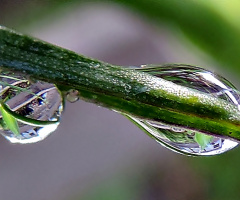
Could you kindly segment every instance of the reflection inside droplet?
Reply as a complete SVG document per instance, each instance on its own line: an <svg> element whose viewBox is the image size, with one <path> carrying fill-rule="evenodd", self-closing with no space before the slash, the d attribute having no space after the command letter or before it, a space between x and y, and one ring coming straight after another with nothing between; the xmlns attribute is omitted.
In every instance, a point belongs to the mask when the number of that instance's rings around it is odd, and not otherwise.
<svg viewBox="0 0 240 200"><path fill-rule="evenodd" d="M51 133L55 131L59 124L61 113L63 109L62 97L60 93L56 87L52 84L40 81L30 82L22 75L8 72L1 72L0 77L0 83L1 91L0 89L1 102L4 102L15 115L14 118L17 122L19 129L19 134L13 133L10 128L5 126L1 127L1 134L12 143L31 143L40 141L47 137ZM1 124L3 125L7 123L5 123L2 115L0 115Z"/></svg>
<svg viewBox="0 0 240 200"><path fill-rule="evenodd" d="M216 155L227 151L237 146L237 142L213 136L205 135L199 130L193 130L177 126L165 124L161 122L142 119L127 115L128 118L146 132L151 137L152 137L164 146L176 152L188 155ZM186 65L174 65L161 66L147 65L135 69L172 82L176 84L209 94L215 97L223 99L235 105L239 108L240 102L240 97L239 93L231 83L222 77L210 71L197 67Z"/></svg>

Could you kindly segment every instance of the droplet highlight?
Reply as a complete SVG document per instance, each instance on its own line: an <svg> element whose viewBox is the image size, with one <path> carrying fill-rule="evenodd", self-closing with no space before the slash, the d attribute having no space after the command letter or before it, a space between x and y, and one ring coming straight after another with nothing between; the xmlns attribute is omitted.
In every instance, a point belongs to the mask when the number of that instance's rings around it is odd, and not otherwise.
<svg viewBox="0 0 240 200"><path fill-rule="evenodd" d="M192 130L185 127L181 127L167 124L161 122L142 119L127 115L130 120L142 129L151 137L164 146L176 152L186 155L215 155L220 154L232 149L238 145L238 142L209 135L202 133L201 130ZM174 64L172 65L161 66L151 65L146 65L136 68L135 69L172 82L176 84L196 90L225 100L239 108L240 104L240 94L232 84L224 78L210 71L198 67L187 65L180 65Z"/></svg>
<svg viewBox="0 0 240 200"><path fill-rule="evenodd" d="M54 84L52 84L40 81L30 81L25 77L23 75L10 72L0 72L0 120L1 124L0 131L3 136L8 140L13 143L32 143L40 141L49 136L52 132L56 130L60 122L61 114L63 110L63 101L61 93L57 89ZM18 124L14 125L15 121Z"/></svg>

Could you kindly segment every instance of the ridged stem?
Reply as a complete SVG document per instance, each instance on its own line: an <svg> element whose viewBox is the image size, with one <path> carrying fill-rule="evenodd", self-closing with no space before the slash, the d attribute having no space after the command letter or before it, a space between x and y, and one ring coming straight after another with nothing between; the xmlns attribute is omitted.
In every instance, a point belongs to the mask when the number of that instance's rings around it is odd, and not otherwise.
<svg viewBox="0 0 240 200"><path fill-rule="evenodd" d="M240 113L237 107L223 100L211 96L173 83L133 69L128 69L118 66L116 66L86 57L67 50L13 31L4 27L0 27L0 65L3 70L8 70L22 73L31 79L41 80L56 84L62 91L72 89L78 90L82 99L125 113L141 118L162 121L162 122L201 131L204 133L217 135L223 137L228 137L233 139L240 140Z"/></svg>

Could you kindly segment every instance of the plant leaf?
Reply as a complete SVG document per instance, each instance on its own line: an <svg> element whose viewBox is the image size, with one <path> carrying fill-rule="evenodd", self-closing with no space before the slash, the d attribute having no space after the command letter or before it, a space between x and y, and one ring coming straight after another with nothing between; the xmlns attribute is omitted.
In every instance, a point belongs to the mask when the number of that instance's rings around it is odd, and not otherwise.
<svg viewBox="0 0 240 200"><path fill-rule="evenodd" d="M20 115L12 111L7 105L8 104L1 103L1 107L4 111L6 113L11 116L16 120L25 124L29 124L28 125L40 127L54 124L59 123L59 121L45 121L34 119L33 119L26 117Z"/></svg>
<svg viewBox="0 0 240 200"><path fill-rule="evenodd" d="M204 150L208 144L212 141L213 137L214 136L207 135L200 133L195 133L195 134L194 138L197 143L198 143L201 148L201 150Z"/></svg>
<svg viewBox="0 0 240 200"><path fill-rule="evenodd" d="M18 124L16 119L11 115L7 112L5 110L3 106L1 105L4 103L1 103L0 106L0 112L2 113L2 117L7 128L12 131L15 135L20 135L20 132Z"/></svg>

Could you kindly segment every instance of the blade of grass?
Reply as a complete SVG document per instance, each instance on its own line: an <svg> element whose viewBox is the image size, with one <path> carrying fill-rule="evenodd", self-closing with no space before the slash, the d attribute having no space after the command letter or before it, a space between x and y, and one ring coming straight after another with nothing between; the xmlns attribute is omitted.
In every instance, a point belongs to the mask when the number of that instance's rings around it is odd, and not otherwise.
<svg viewBox="0 0 240 200"><path fill-rule="evenodd" d="M10 116L16 120L20 121L21 122L29 125L34 126L40 127L54 124L59 123L59 121L47 121L37 120L26 117L25 117L14 112L10 109L9 108L6 104L2 103L1 104L0 103L1 107L1 108L4 112L6 114L9 116Z"/></svg>
<svg viewBox="0 0 240 200"><path fill-rule="evenodd" d="M190 129L195 130L208 134L212 134L233 139L240 140L240 113L237 107L223 100L211 96L173 83L153 76L147 73L137 71L133 69L128 69L113 65L89 58L47 43L16 32L3 27L0 27L0 66L8 70L24 73L31 78L53 83L55 84L63 91L74 89L78 90L82 99L131 115L141 118L161 121L165 123Z"/></svg>
<svg viewBox="0 0 240 200"><path fill-rule="evenodd" d="M7 128L11 131L16 135L20 135L20 132L19 127L17 121L12 115L8 113L5 109L7 106L2 103L0 103L0 111L2 115L2 119L4 120L3 124L4 122L6 127Z"/></svg>

